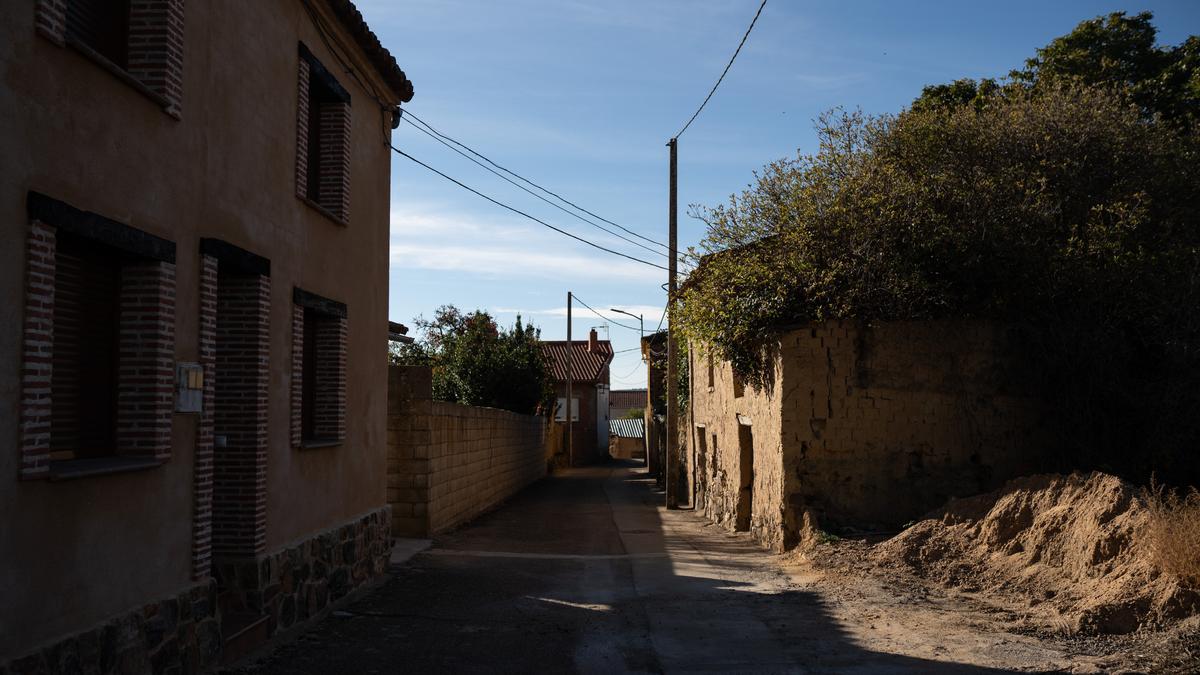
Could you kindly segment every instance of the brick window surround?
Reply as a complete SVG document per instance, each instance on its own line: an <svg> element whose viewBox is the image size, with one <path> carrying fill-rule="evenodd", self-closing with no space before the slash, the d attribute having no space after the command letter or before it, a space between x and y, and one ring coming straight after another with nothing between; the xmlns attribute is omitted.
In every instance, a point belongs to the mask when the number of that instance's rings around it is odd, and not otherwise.
<svg viewBox="0 0 1200 675"><path fill-rule="evenodd" d="M299 198L342 225L349 222L349 191L351 107L350 95L337 80L312 54L302 42L299 47L296 170L296 193Z"/></svg>
<svg viewBox="0 0 1200 675"><path fill-rule="evenodd" d="M155 102L173 117L181 117L183 64L184 0L36 0L35 24L39 33L59 45L69 47L83 54Z"/></svg>
<svg viewBox="0 0 1200 675"><path fill-rule="evenodd" d="M30 221L27 250L20 421L21 479L66 478L157 466L170 458L174 393L175 303L175 243L32 191L26 199ZM83 414L79 399L95 393L108 404L108 415ZM78 297L84 287L102 278L111 279L111 300L104 300L104 293ZM111 346L92 349L87 336L95 333L99 345L111 340ZM84 266L98 271L99 276L80 276ZM99 315L89 305L112 303ZM112 447L71 447L75 444L104 443ZM61 289L61 304L55 303Z"/></svg>
<svg viewBox="0 0 1200 675"><path fill-rule="evenodd" d="M291 409L291 440L293 447L322 447L340 444L345 438L346 394L347 309L344 304L295 287L293 297Z"/></svg>
<svg viewBox="0 0 1200 675"><path fill-rule="evenodd" d="M201 268L200 291L200 362L205 372L204 402L198 432L194 480L193 541L193 579L203 579L211 573L213 560L250 558L266 551L266 477L268 444L270 273L270 261L219 239L200 239Z"/></svg>

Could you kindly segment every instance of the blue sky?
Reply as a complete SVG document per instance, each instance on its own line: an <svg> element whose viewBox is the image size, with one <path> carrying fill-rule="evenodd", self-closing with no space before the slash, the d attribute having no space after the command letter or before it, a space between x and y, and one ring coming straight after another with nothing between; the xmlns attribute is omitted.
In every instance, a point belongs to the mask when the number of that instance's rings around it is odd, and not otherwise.
<svg viewBox="0 0 1200 675"><path fill-rule="evenodd" d="M357 0L356 4L415 85L415 98L405 106L435 128L607 219L665 243L667 220L667 140L685 123L715 81L757 8L758 0ZM873 113L895 112L910 102L924 85L964 77L1001 76L1082 20L1113 11L1153 10L1161 44L1175 44L1200 31L1200 1L1126 3L1072 1L936 2L770 0L747 44L712 101L679 142L680 247L698 242L704 225L686 215L688 204L715 205L747 186L754 170L775 159L814 151L813 118L837 105ZM564 339L567 290L607 316L636 326L636 321L606 312L611 306L644 314L648 330L659 324L667 273L597 251L503 210L396 155L392 175L390 319L407 323L443 304L486 309L507 325L518 312L541 328L545 339ZM539 202L402 123L393 138L398 147L471 186L557 226L641 258L652 255ZM635 332L611 324L609 332L618 353L611 372L613 388L645 387ZM578 307L572 327L577 339L605 321Z"/></svg>

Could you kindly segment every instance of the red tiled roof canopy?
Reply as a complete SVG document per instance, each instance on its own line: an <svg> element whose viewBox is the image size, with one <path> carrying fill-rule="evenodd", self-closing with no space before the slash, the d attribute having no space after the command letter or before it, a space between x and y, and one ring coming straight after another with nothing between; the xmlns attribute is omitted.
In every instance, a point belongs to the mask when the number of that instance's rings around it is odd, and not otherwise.
<svg viewBox="0 0 1200 675"><path fill-rule="evenodd" d="M648 399L646 389L635 389L633 390L611 390L609 393L609 407L617 409L643 408L646 407Z"/></svg>
<svg viewBox="0 0 1200 675"><path fill-rule="evenodd" d="M382 45L378 38L371 30L360 12L351 0L326 0L327 4L344 28L353 38L366 55L373 66L401 102L410 102L414 93L413 86L390 52Z"/></svg>
<svg viewBox="0 0 1200 675"><path fill-rule="evenodd" d="M609 340L598 340L597 352L588 351L588 341L572 341L572 360L573 380L578 381L597 381L602 379L605 367L613 360L613 350ZM552 378L557 381L565 381L567 376L567 341L542 341L542 349L550 365Z"/></svg>

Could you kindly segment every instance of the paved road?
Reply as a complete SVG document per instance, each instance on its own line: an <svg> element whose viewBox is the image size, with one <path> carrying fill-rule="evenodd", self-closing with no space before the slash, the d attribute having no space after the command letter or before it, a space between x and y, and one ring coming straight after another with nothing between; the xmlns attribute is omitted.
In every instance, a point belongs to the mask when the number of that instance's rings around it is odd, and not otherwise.
<svg viewBox="0 0 1200 675"><path fill-rule="evenodd" d="M668 512L656 505L661 499L639 468L614 464L566 472L535 484L500 509L455 532L435 539L433 547L392 570L392 578L370 596L331 616L301 638L238 670L243 673L624 672L988 672L971 667L874 652L857 645L828 614L821 598L795 585L746 536L724 533L690 512Z"/></svg>

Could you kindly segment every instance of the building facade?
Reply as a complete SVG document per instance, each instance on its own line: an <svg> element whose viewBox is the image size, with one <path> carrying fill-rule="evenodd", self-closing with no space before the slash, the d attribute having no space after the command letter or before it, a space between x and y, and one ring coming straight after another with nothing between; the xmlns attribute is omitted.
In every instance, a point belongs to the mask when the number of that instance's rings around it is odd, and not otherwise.
<svg viewBox="0 0 1200 675"><path fill-rule="evenodd" d="M0 438L0 512L9 516L0 532L0 664L12 660L33 672L74 672L77 668L194 671L277 631L299 624L382 571L387 558L389 513L386 507L386 352L390 151L385 143L397 106L412 97L412 86L348 0L277 0L189 3L178 0L18 0L0 5L0 106L6 118L0 137L0 211L7 244L0 249Z"/></svg>
<svg viewBox="0 0 1200 675"><path fill-rule="evenodd" d="M554 381L557 402L554 420L566 423L569 408L572 422L570 443L564 442L563 450L572 457L564 459L574 465L594 463L606 457L608 452L608 392L610 381L609 367L614 355L610 341L598 339L597 333L593 328L587 341L573 341L568 345L567 341L543 341L542 346L551 370L551 376ZM568 408L566 382L569 371L572 377L571 403ZM568 365L568 347L570 351L570 365Z"/></svg>
<svg viewBox="0 0 1200 675"><path fill-rule="evenodd" d="M952 499L995 489L1006 480L1035 471L1039 454L1048 447L1044 406L1022 386L1016 347L1002 328L977 321L876 322L827 321L785 331L773 347L773 367L764 387L752 387L736 376L729 363L711 357L701 345L692 345L690 415L686 460L696 508L731 530L745 530L766 547L781 551L796 544L807 513L824 528L895 529Z"/></svg>

